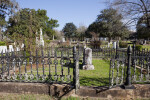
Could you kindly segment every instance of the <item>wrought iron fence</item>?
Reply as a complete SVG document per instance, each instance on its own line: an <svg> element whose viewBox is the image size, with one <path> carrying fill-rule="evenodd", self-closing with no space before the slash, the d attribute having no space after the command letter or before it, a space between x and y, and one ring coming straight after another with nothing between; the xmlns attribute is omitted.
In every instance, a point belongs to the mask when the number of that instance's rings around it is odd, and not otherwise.
<svg viewBox="0 0 150 100"><path fill-rule="evenodd" d="M150 51L142 49L142 51L137 50L133 48L133 52L130 45L128 48L127 54L126 52L127 56L121 59L119 58L115 59L111 59L109 77L110 75L110 87L113 87L119 85L124 85L125 88L133 88L132 83L150 83Z"/></svg>
<svg viewBox="0 0 150 100"><path fill-rule="evenodd" d="M126 63L126 59L111 59L110 63L109 76L109 82L110 80L109 84L110 82L109 86L110 88L115 86L122 85L124 84L125 80L125 75Z"/></svg>
<svg viewBox="0 0 150 100"><path fill-rule="evenodd" d="M132 75L132 82L134 83L145 82L143 83L148 82L150 82L150 51L147 50L149 49L142 49L141 51L139 50L135 50L133 53L132 58L131 56L132 60L132 66L133 70Z"/></svg>
<svg viewBox="0 0 150 100"><path fill-rule="evenodd" d="M50 47L45 49L41 47L41 48L36 49L35 54L34 54L29 51L28 50L29 55L27 55L27 51L13 52L1 53L0 56L0 81L3 82L9 81L12 82L39 82L58 83L70 83L75 85L76 86L76 77L79 73L78 74L76 70L79 68L78 63L77 65L79 59L78 58L77 52L76 48L73 52L73 48L50 48Z"/></svg>
<svg viewBox="0 0 150 100"><path fill-rule="evenodd" d="M93 58L123 58L127 55L126 52L127 50L126 49L122 49L116 48L117 49L111 48L101 47L103 48L100 48L92 49L92 54Z"/></svg>

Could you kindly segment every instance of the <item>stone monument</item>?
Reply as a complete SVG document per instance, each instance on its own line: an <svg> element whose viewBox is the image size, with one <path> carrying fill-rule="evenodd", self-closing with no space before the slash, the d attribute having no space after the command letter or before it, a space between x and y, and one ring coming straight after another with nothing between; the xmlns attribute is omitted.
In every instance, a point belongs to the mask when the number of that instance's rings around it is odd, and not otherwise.
<svg viewBox="0 0 150 100"><path fill-rule="evenodd" d="M113 48L116 49L116 42L113 42Z"/></svg>
<svg viewBox="0 0 150 100"><path fill-rule="evenodd" d="M84 62L83 69L86 70L94 70L94 65L92 65L92 49L90 48L85 48L84 55Z"/></svg>
<svg viewBox="0 0 150 100"><path fill-rule="evenodd" d="M65 38L63 36L62 41L63 42L65 42Z"/></svg>
<svg viewBox="0 0 150 100"><path fill-rule="evenodd" d="M44 46L44 42L43 37L42 28L40 28L40 45Z"/></svg>

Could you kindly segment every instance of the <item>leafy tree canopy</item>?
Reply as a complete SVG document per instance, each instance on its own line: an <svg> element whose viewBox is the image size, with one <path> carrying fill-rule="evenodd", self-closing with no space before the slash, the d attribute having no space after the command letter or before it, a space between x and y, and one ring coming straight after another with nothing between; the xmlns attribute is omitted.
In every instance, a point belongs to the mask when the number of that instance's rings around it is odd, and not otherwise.
<svg viewBox="0 0 150 100"><path fill-rule="evenodd" d="M89 37L91 35L88 33L93 32L94 32L99 36L104 37L108 37L110 39L116 37L126 37L126 36L128 32L128 31L127 27L123 26L123 24L121 20L122 20L122 15L120 14L118 14L117 10L110 8L109 9L105 9L101 11L101 14L99 14L95 22L92 23L88 28L87 32L86 32Z"/></svg>
<svg viewBox="0 0 150 100"><path fill-rule="evenodd" d="M138 21L136 28L137 30L137 34L138 38L142 38L146 39L150 38L150 28L148 27L147 26L147 22L146 15L143 15ZM148 16L150 17L150 13Z"/></svg>
<svg viewBox="0 0 150 100"><path fill-rule="evenodd" d="M49 19L48 15L47 17L47 12L46 10L42 10L38 9L37 11L34 9L24 8L26 9L23 9L15 14L14 16L9 19L8 23L9 25L7 29L7 33L12 36L14 34L20 34L24 36L25 37L29 38L36 37L34 36L38 34L36 34L39 30L41 28L43 29L43 33L45 33L49 36L55 33L51 33L53 32L53 28L58 27L57 20Z"/></svg>
<svg viewBox="0 0 150 100"><path fill-rule="evenodd" d="M76 37L77 28L76 27L73 23L66 23L66 24L62 30L64 33L65 37L69 38Z"/></svg>
<svg viewBox="0 0 150 100"><path fill-rule="evenodd" d="M17 9L19 7L18 3L14 0L0 0L0 29L3 27L5 27L7 23L6 23L5 19L6 15L14 14L14 13Z"/></svg>

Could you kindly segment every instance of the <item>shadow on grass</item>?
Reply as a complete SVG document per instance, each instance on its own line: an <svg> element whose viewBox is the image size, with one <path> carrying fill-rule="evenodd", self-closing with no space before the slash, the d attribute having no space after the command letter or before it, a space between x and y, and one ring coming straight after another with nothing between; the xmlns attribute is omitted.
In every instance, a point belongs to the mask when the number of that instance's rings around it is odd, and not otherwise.
<svg viewBox="0 0 150 100"><path fill-rule="evenodd" d="M96 87L103 86L109 86L109 78L102 78L88 77L80 76L80 85L83 86L98 86Z"/></svg>

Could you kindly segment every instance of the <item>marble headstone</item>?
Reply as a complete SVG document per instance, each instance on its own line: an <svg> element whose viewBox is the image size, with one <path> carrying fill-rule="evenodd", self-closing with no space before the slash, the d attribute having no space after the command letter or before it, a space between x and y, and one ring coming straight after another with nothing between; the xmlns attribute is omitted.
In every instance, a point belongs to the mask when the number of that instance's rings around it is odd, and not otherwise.
<svg viewBox="0 0 150 100"><path fill-rule="evenodd" d="M62 42L65 42L65 38L62 38Z"/></svg>
<svg viewBox="0 0 150 100"><path fill-rule="evenodd" d="M85 51L84 58L84 62L83 69L86 70L94 70L94 65L92 65L92 49L90 48L86 48Z"/></svg>
<svg viewBox="0 0 150 100"><path fill-rule="evenodd" d="M113 48L116 49L116 42L113 42Z"/></svg>

